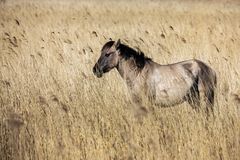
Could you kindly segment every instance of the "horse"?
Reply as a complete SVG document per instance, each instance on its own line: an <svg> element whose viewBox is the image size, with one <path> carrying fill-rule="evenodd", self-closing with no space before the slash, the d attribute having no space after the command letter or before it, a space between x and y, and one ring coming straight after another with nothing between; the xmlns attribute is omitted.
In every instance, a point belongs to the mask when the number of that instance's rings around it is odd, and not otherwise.
<svg viewBox="0 0 240 160"><path fill-rule="evenodd" d="M217 81L216 72L206 64L200 60L194 59L187 60L171 64L163 65L156 63L152 59L145 56L143 52L139 50L137 51L130 47L120 42L120 38L118 41L109 41L102 47L100 56L93 68L93 72L98 78L102 77L104 73L106 73L115 68L116 68L120 75L125 81L131 94L133 102L137 104L139 112L136 114L142 114L147 112L147 108L141 105L144 97L153 104L158 106L165 107L174 106L185 102L189 103L192 108L199 111L201 99L206 105L206 110L207 114L213 113L215 92ZM204 95L200 97L200 93Z"/></svg>

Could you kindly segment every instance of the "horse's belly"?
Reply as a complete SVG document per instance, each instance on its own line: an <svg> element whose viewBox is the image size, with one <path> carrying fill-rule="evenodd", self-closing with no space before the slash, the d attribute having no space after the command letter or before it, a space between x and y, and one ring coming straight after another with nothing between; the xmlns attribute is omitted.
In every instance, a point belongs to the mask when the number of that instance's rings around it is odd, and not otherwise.
<svg viewBox="0 0 240 160"><path fill-rule="evenodd" d="M187 92L188 92L188 88L186 87L180 87L178 88L174 88L158 90L156 93L155 102L156 105L169 106L170 106L182 103L184 100L184 98Z"/></svg>

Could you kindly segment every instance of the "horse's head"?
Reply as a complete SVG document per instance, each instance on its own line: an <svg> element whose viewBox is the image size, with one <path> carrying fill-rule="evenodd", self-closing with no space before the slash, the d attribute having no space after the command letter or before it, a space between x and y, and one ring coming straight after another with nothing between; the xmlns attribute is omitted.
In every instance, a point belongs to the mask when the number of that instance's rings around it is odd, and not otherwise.
<svg viewBox="0 0 240 160"><path fill-rule="evenodd" d="M120 44L120 40L119 40L115 42L114 41L110 41L108 42L102 47L101 54L98 60L94 66L93 68L93 72L98 78L102 77L103 73L109 72L112 69L118 65L120 52L119 48Z"/></svg>

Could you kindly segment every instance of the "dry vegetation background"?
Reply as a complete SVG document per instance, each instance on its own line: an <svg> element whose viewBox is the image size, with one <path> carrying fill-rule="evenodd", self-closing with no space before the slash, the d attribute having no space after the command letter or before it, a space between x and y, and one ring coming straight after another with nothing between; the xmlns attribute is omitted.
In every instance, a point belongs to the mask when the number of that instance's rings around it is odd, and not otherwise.
<svg viewBox="0 0 240 160"><path fill-rule="evenodd" d="M0 159L16 159L20 160L37 159L86 159L90 160L99 159L105 160L110 159L144 160L159 159L215 159L235 160L240 159L240 43L240 1L146 1L67 1L19 1L1 0L0 5ZM127 89L123 81L115 70L107 74L101 79L96 78L92 72L92 68L98 57L102 46L110 37L114 40L120 38L125 43L133 47L141 49L146 55L163 64L170 63L193 58L197 58L206 62L216 70L218 77L218 96L215 110L216 118L207 120L203 114L195 112L186 104L170 108L158 108L153 106L155 112L150 112L141 124L136 122L131 111L131 101L128 95Z"/></svg>

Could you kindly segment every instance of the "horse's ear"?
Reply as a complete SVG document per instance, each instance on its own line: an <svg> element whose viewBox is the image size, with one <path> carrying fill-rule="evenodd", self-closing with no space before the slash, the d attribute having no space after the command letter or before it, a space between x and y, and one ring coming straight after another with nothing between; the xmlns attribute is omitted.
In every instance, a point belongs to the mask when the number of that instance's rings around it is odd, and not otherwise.
<svg viewBox="0 0 240 160"><path fill-rule="evenodd" d="M118 40L114 42L114 45L116 49L120 46L121 43L119 38Z"/></svg>

